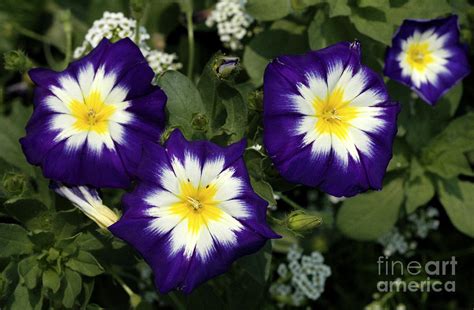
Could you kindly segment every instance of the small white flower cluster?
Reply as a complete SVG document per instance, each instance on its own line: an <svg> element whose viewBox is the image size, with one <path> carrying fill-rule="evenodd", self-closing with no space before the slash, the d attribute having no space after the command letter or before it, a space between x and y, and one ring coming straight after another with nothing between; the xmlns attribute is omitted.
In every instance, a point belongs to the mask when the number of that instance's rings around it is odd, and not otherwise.
<svg viewBox="0 0 474 310"><path fill-rule="evenodd" d="M438 210L432 207L428 207L427 209L422 212L413 213L408 216L408 220L411 224L414 229L414 235L422 239L426 238L431 230L437 230L440 223L438 219L439 214Z"/></svg>
<svg viewBox="0 0 474 310"><path fill-rule="evenodd" d="M81 46L77 47L74 51L73 58L79 58L97 46L104 37L110 40L116 40L126 38L135 39L137 25L136 20L127 18L122 12L114 13L105 11L101 19L94 21L93 26L89 29ZM150 35L144 27L140 27L140 41L138 45L142 53L155 73L159 74L167 70L177 70L182 68L182 64L178 62L176 54L169 54L156 50L152 50L145 42L150 39Z"/></svg>
<svg viewBox="0 0 474 310"><path fill-rule="evenodd" d="M221 42L228 48L235 51L243 48L242 39L246 36L250 36L251 34L248 29L254 20L252 16L245 12L245 1L239 0L219 0L215 8L207 19L205 24L209 27L216 25Z"/></svg>
<svg viewBox="0 0 474 310"><path fill-rule="evenodd" d="M163 72L170 70L178 70L182 68L182 64L178 62L178 58L176 54L169 54L161 51L155 50L148 50L146 57L148 63L155 73L156 74L160 74Z"/></svg>
<svg viewBox="0 0 474 310"><path fill-rule="evenodd" d="M302 250L295 245L290 248L287 254L288 265L283 263L278 266L277 271L279 278L270 288L270 293L274 299L278 301L280 305L303 306L307 301L307 299L316 300L320 297L324 290L326 280L331 274L331 270L329 266L325 265L323 256L317 251L312 252L311 255L302 255Z"/></svg>
<svg viewBox="0 0 474 310"><path fill-rule="evenodd" d="M430 231L435 230L439 227L439 221L437 218L439 215L439 211L431 206L425 209L421 209L418 211L409 215L407 224L400 228L395 227L388 233L382 236L378 239L378 243L384 246L383 252L385 256L390 256L396 253L404 255L409 255L410 251L416 249L417 245L415 238L425 239Z"/></svg>

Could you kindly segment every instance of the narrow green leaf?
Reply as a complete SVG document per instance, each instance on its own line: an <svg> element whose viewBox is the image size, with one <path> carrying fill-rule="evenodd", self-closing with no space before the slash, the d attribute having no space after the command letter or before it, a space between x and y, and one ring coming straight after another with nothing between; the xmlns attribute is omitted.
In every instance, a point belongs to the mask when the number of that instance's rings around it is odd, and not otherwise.
<svg viewBox="0 0 474 310"><path fill-rule="evenodd" d="M390 230L396 222L398 218L400 208L404 198L403 189L403 179L395 179L389 183L380 191L361 194L353 198L345 200L337 215L336 225L346 236L359 240L374 240Z"/></svg>
<svg viewBox="0 0 474 310"><path fill-rule="evenodd" d="M33 244L28 237L27 231L20 226L15 224L8 224L0 223L0 257L10 257L13 255L30 254L33 250Z"/></svg>

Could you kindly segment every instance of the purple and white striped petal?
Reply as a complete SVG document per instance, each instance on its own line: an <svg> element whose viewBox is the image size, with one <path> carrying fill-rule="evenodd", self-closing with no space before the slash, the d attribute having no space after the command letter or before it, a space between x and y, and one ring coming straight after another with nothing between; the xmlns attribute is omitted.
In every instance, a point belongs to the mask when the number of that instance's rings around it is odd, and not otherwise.
<svg viewBox="0 0 474 310"><path fill-rule="evenodd" d="M466 49L460 42L457 16L430 20L405 20L395 35L392 41L392 47L388 48L386 55L384 73L387 76L410 87L425 101L431 105L435 104L441 96L471 72Z"/></svg>
<svg viewBox="0 0 474 310"><path fill-rule="evenodd" d="M352 196L369 188L380 189L385 171L392 154L392 144L397 130L396 121L400 105L390 101L382 79L370 69L360 63L360 48L358 42L352 43L345 42L303 55L278 57L267 66L264 79L264 140L265 146L273 162L283 177L292 182L320 188L330 194L336 196Z"/></svg>
<svg viewBox="0 0 474 310"><path fill-rule="evenodd" d="M27 134L21 141L24 153L31 164L41 166L45 176L53 180L73 185L89 185L95 187L129 187L130 179L140 159L143 141L158 141L164 126L165 119L164 108L167 97L160 88L151 84L154 74L137 46L127 38L112 44L105 38L98 46L85 57L70 64L66 71L58 72L40 68L34 69L29 72L31 78L36 85L33 114L26 128Z"/></svg>
<svg viewBox="0 0 474 310"><path fill-rule="evenodd" d="M249 177L242 157L245 147L245 141L223 148L206 141L188 142L177 129L172 134L166 143L164 148L156 144L146 144L142 161L137 171L139 182L137 188L123 199L125 210L123 217L109 228L112 233L128 242L139 251L154 270L156 287L163 293L178 288L188 293L201 283L226 271L237 258L258 251L268 239L278 237L266 224L266 215L267 203L254 192L250 184Z"/></svg>

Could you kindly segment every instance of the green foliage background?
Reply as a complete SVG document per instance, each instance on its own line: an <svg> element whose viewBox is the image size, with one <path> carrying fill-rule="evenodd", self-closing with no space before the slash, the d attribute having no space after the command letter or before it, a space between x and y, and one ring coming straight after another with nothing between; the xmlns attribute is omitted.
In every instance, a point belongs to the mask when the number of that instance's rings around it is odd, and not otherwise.
<svg viewBox="0 0 474 310"><path fill-rule="evenodd" d="M100 230L65 200L52 193L40 170L29 165L22 154L18 140L31 113L33 87L26 74L1 67L0 78L0 309L73 309L151 309L159 306L183 309L274 309L276 305L267 292L276 268L291 244L298 243L307 251L316 250L323 252L333 272L323 296L311 306L334 309L361 308L370 303L378 281L376 260L382 250L374 241L419 208L429 204L441 210L441 227L420 245L413 258L419 261L445 259L455 255L459 262L455 294L410 293L393 295L385 305L389 310L402 301L410 309L468 309L474 306L474 242L474 173L474 91L472 75L449 91L433 109L398 83L386 80L392 98L402 104L393 158L388 169L383 190L359 195L331 207L326 195L317 191L288 184L277 175L264 151L247 150L245 157L255 191L278 209L272 212L272 224L285 238L268 245L257 254L240 259L228 273L207 283L188 296L175 292L162 297L155 293L150 270L132 249L106 232ZM223 146L247 137L249 146L262 142L262 74L269 60L281 54L295 54L322 48L337 42L357 39L361 42L364 63L381 73L386 46L390 45L393 33L405 18L434 18L453 13L459 15L462 39L469 47L471 61L473 57L474 6L468 0L247 0L246 9L256 20L253 37L247 39L243 51L231 54L241 57L242 69L231 78L223 79L215 72L220 50L224 51L215 32L204 26L197 13L212 7L215 3L209 0L149 0L143 22L150 33L161 33L166 37L167 51L176 52L184 64L183 73L170 71L155 79L168 95L168 132L177 127L190 139L209 139ZM102 0L79 1L67 0L3 0L0 4L0 53L21 49L30 58L23 66L45 66L61 70L70 47L80 45L89 26L106 11L131 13L128 1ZM296 206L308 207L308 192L316 196L317 206L309 208L312 213L322 216L323 224L311 234L302 237L291 232L285 225L285 216ZM103 194L105 204L120 210L120 191L106 190ZM194 14L195 47L190 49L186 19ZM195 59L193 64L188 63L190 51ZM284 198L275 202L274 193Z"/></svg>

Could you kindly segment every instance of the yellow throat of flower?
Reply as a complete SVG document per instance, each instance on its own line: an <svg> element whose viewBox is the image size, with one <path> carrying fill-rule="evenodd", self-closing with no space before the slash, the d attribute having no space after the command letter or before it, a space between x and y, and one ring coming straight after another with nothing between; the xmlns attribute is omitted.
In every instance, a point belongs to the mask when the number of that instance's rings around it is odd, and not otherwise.
<svg viewBox="0 0 474 310"><path fill-rule="evenodd" d="M89 96L82 101L74 100L72 101L70 106L72 113L76 120L74 124L74 128L80 131L94 131L99 134L103 134L108 133L108 122L116 110L115 106L107 104L102 100L100 92L96 91L92 91Z"/></svg>
<svg viewBox="0 0 474 310"><path fill-rule="evenodd" d="M313 103L316 113L315 115L318 119L315 130L316 130L318 134L333 134L343 140L347 138L351 120L357 116L357 108L349 106L350 101L344 101L344 92L343 88L336 88L324 99L316 98Z"/></svg>
<svg viewBox="0 0 474 310"><path fill-rule="evenodd" d="M415 70L423 72L429 64L433 62L432 52L429 49L429 43L425 42L423 43L413 43L409 45L407 52L407 61L411 68L415 69Z"/></svg>

